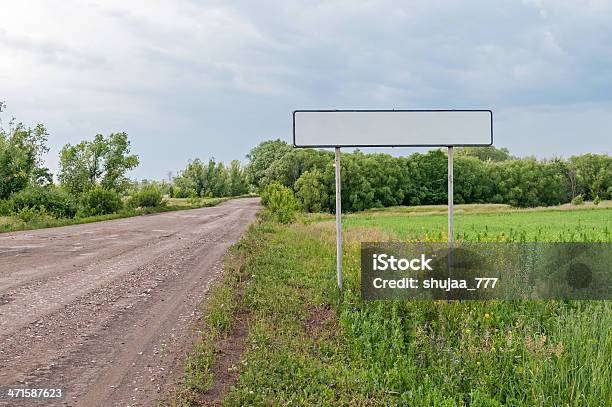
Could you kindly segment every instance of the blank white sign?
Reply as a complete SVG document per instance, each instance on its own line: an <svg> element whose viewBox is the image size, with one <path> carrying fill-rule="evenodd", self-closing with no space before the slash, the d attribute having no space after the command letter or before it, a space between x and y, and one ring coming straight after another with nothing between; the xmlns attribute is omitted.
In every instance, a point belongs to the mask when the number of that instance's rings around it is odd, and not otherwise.
<svg viewBox="0 0 612 407"><path fill-rule="evenodd" d="M298 110L293 112L293 135L294 147L379 147L402 146L492 146L492 112L488 110L408 110L379 111L367 110L332 110L326 111Z"/></svg>

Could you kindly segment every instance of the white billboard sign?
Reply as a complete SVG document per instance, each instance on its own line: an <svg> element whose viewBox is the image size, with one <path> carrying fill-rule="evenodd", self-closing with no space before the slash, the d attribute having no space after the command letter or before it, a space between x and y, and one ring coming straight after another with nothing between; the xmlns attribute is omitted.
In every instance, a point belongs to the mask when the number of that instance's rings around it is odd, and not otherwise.
<svg viewBox="0 0 612 407"><path fill-rule="evenodd" d="M493 142L493 119L491 110L295 110L293 114L293 147L304 147L335 148L336 225L337 241L336 255L337 259L337 279L341 301L343 284L342 263L341 184L340 147L448 147L448 243L451 250L454 237L453 210L453 146L490 146Z"/></svg>
<svg viewBox="0 0 612 407"><path fill-rule="evenodd" d="M384 147L473 146L492 146L492 112L487 110L297 110L293 112L293 142L295 147Z"/></svg>

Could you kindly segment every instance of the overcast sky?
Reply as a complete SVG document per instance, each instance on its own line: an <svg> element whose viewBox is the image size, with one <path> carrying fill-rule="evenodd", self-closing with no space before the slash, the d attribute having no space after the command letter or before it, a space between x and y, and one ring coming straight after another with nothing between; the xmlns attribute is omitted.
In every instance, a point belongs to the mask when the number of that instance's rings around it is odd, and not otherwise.
<svg viewBox="0 0 612 407"><path fill-rule="evenodd" d="M566 156L587 152L611 153L612 141L612 1L527 0L523 1L387 1L383 0L301 1L153 1L149 0L59 1L19 1L3 1L0 10L0 97L9 107L2 117L14 116L27 124L43 123L49 128L51 149L46 161L55 172L58 152L64 143L75 143L99 133L126 131L142 164L131 176L139 178L165 178L168 172L182 169L190 158L242 159L253 146L266 139L291 140L291 111L295 109L387 109L478 108L494 110L495 145L508 147L515 155Z"/></svg>

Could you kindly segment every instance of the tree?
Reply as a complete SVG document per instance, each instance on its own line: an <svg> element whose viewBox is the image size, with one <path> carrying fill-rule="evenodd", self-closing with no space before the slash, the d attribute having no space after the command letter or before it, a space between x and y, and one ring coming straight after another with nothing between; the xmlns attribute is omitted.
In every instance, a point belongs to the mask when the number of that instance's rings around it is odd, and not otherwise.
<svg viewBox="0 0 612 407"><path fill-rule="evenodd" d="M173 179L172 193L171 196L178 198L195 198L199 196L197 192L196 185L195 181L191 178L180 175Z"/></svg>
<svg viewBox="0 0 612 407"><path fill-rule="evenodd" d="M483 161L491 161L496 162L505 161L514 158L510 154L508 148L496 148L492 146L488 146L486 147L460 147L456 148L456 155L459 157L475 157Z"/></svg>
<svg viewBox="0 0 612 407"><path fill-rule="evenodd" d="M481 203L486 202L492 196L491 193L492 192L490 178L487 174L490 170L491 162L484 162L477 158L468 156L459 157L454 160L454 199L457 204L470 203Z"/></svg>
<svg viewBox="0 0 612 407"><path fill-rule="evenodd" d="M60 171L59 178L62 185L73 194L82 194L98 184L106 189L113 189L120 193L125 191L129 185L129 181L124 174L138 165L139 161L138 156L130 153L130 143L126 133L113 133L106 137L98 133L92 141L85 141L73 146L68 144L63 147L60 153Z"/></svg>
<svg viewBox="0 0 612 407"><path fill-rule="evenodd" d="M309 171L316 170L323 171L328 164L333 161L333 153L325 151L310 149L293 149L286 153L280 158L274 161L267 169L264 176L260 182L260 187L264 186L270 182L277 181L290 188L294 187L295 183L305 171Z"/></svg>
<svg viewBox="0 0 612 407"><path fill-rule="evenodd" d="M300 203L303 210L309 212L320 212L324 209L327 209L328 196L324 185L323 184L321 172L316 169L312 171L307 171L302 174L295 184L296 195Z"/></svg>
<svg viewBox="0 0 612 407"><path fill-rule="evenodd" d="M102 187L109 189L113 189L119 192L125 191L130 181L125 176L126 172L138 166L139 160L138 155L130 155L130 143L128 139L128 135L124 132L110 134L106 141L107 148L105 150L105 154L103 162L103 176L100 183Z"/></svg>
<svg viewBox="0 0 612 407"><path fill-rule="evenodd" d="M229 174L222 162L217 163L215 164L214 160L210 160L209 165L209 187L207 192L209 196L218 197L230 196Z"/></svg>
<svg viewBox="0 0 612 407"><path fill-rule="evenodd" d="M521 207L546 206L568 202L579 194L590 199L598 196L603 199L612 198L612 159L607 155L587 154L567 160L557 158L542 160L531 157L519 159L510 155L508 149L482 148L457 148L458 153L455 164L455 199L457 203L504 203ZM380 206L442 204L447 201L447 155L441 150L433 150L424 154L416 153L406 157L396 157L386 154L365 154L359 151L342 154L342 200L343 210L349 212ZM292 189L304 209L310 211L334 211L334 170L332 153L315 149L285 150L288 145L278 141L259 144L252 155L259 160L256 167L252 161L246 168L260 168L258 184L260 191L268 184L277 183Z"/></svg>
<svg viewBox="0 0 612 407"><path fill-rule="evenodd" d="M106 189L98 185L95 185L82 195L81 199L85 215L90 216L94 216L114 213L119 211L123 207L123 203L118 193L114 190L110 189Z"/></svg>
<svg viewBox="0 0 612 407"><path fill-rule="evenodd" d="M597 196L607 199L612 198L612 158L607 155L599 154L585 154L580 156L574 156L570 158L570 169L575 172L577 184L577 192L590 200L594 199Z"/></svg>
<svg viewBox="0 0 612 407"><path fill-rule="evenodd" d="M203 162L199 159L196 159L189 162L187 166L180 176L175 178L174 182L176 186L178 186L180 191L178 197L198 197L203 195L205 178L204 174L205 170Z"/></svg>
<svg viewBox="0 0 612 407"><path fill-rule="evenodd" d="M173 196L181 198L192 197L222 197L242 195L247 192L248 188L244 172L240 167L240 163L236 160L232 162L229 169L221 162L216 162L212 157L206 165L199 159L191 160L184 171L173 180Z"/></svg>
<svg viewBox="0 0 612 407"><path fill-rule="evenodd" d="M266 175L266 173L271 166L277 161L292 150L291 146L285 142L278 139L273 141L266 141L261 143L256 147L251 150L247 157L251 161L245 169L248 182L259 189L262 185L262 181Z"/></svg>
<svg viewBox="0 0 612 407"><path fill-rule="evenodd" d="M241 169L239 160L234 160L230 162L229 177L229 184L230 194L233 196L239 196L245 194L248 190L246 178L244 171Z"/></svg>
<svg viewBox="0 0 612 407"><path fill-rule="evenodd" d="M448 170L446 154L440 150L433 150L424 154L416 153L410 156L408 161L409 171L409 175L413 180L415 184L415 194L418 200L410 202L413 205L430 205L443 204L447 202L447 178Z"/></svg>
<svg viewBox="0 0 612 407"><path fill-rule="evenodd" d="M295 198L293 191L278 182L272 182L263 189L261 193L261 201L264 206L266 206L274 219L281 223L291 223L295 218L295 214L298 204Z"/></svg>
<svg viewBox="0 0 612 407"><path fill-rule="evenodd" d="M375 190L369 181L366 172L364 169L365 155L359 151L352 154L345 154L341 161L341 179L342 193L341 197L342 203L342 208L348 212L355 211L359 211L373 207L374 203Z"/></svg>
<svg viewBox="0 0 612 407"><path fill-rule="evenodd" d="M6 130L0 126L0 199L6 199L13 193L23 189L33 182L45 183L44 179L49 180L53 178L47 169L42 166L42 155L50 150L46 144L48 137L48 132L42 124L38 124L33 128L27 127L20 123L15 123L14 119L9 122L9 128Z"/></svg>

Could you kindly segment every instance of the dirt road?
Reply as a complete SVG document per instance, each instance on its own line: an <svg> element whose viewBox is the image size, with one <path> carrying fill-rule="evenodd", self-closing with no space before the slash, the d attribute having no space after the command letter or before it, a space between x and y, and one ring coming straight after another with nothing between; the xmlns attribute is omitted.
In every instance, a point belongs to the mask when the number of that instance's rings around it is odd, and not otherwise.
<svg viewBox="0 0 612 407"><path fill-rule="evenodd" d="M0 235L0 386L66 388L67 396L51 405L106 406L155 405L155 401L170 389L182 372L184 355L196 337L197 307L209 285L221 271L221 258L230 245L236 242L252 221L259 206L258 198L230 200L215 207L167 213L89 224Z"/></svg>

